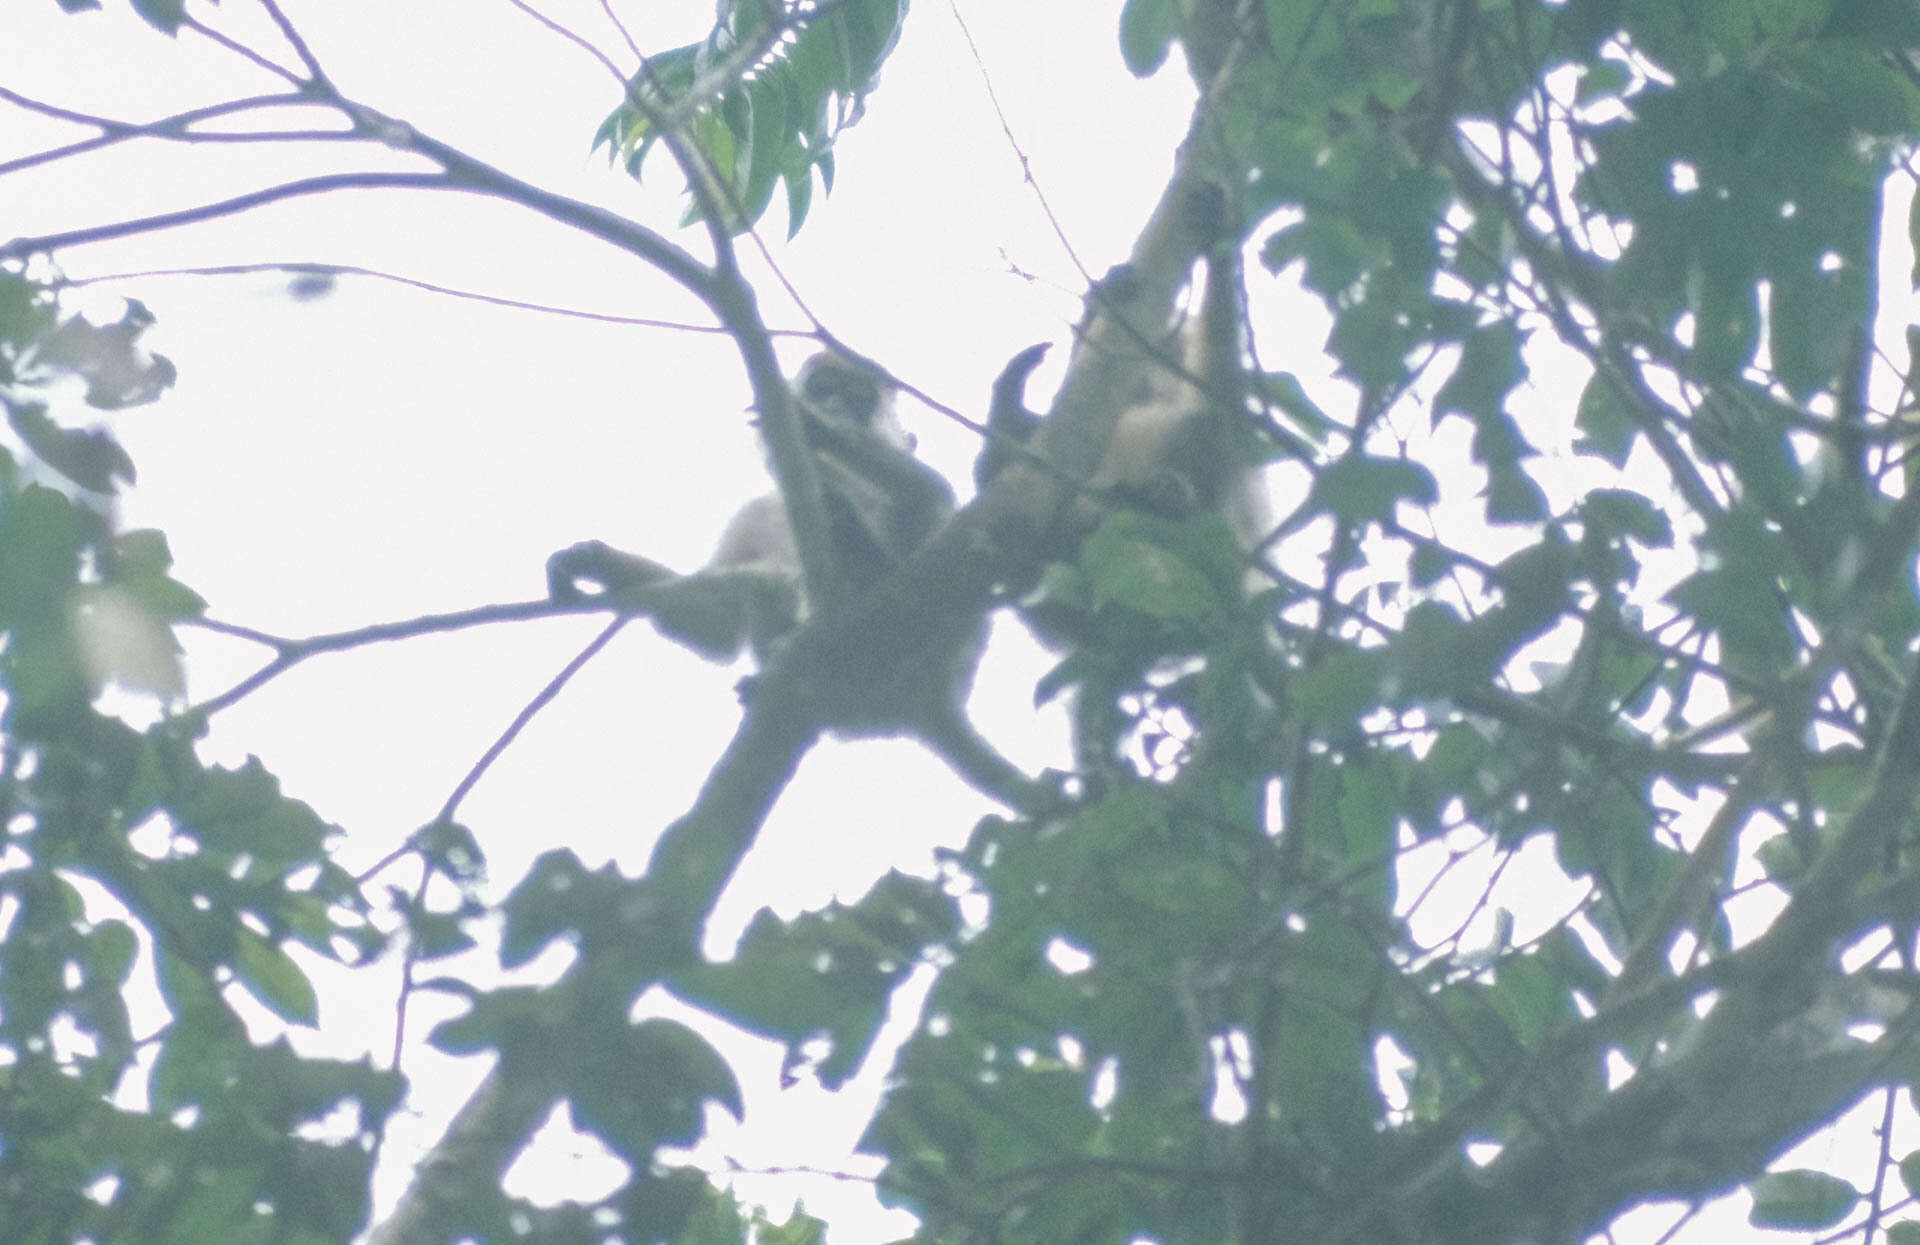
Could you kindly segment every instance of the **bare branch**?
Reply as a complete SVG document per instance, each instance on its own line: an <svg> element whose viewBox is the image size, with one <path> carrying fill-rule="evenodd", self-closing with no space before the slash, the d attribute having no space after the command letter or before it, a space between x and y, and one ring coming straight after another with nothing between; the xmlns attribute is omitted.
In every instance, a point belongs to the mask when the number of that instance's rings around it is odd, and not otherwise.
<svg viewBox="0 0 1920 1245"><path fill-rule="evenodd" d="M514 717L507 726L459 781L429 824L428 828L453 821L461 803L483 775L532 720L535 715L555 698L568 682L633 619L629 614L615 617L577 654L566 663ZM356 883L362 885L420 846L423 830L409 836L406 841L356 876Z"/></svg>
<svg viewBox="0 0 1920 1245"><path fill-rule="evenodd" d="M406 124L365 107L342 101L360 123L375 126L390 142L436 161L452 178L466 188L518 204L566 226L606 242L653 265L708 305L732 329L740 311L735 300L720 298L712 271L659 233L604 208L555 193L516 178Z"/></svg>
<svg viewBox="0 0 1920 1245"><path fill-rule="evenodd" d="M535 8L524 0L509 0L510 4L536 22L584 51L602 64L613 77L624 86L627 78L615 63L591 41Z"/></svg>
<svg viewBox="0 0 1920 1245"><path fill-rule="evenodd" d="M190 127L199 122L259 108L279 106L308 106L312 101L292 94L256 96L191 110L148 123L132 123L56 108L0 87L0 99L37 113L98 129L99 135L0 163L0 176L131 140L146 137L188 142L353 139L361 137L348 129L339 132L321 131L250 132L229 134L193 132Z"/></svg>
<svg viewBox="0 0 1920 1245"><path fill-rule="evenodd" d="M63 277L52 282L54 288L74 288L116 281L174 276L223 276L278 272L299 275L368 277L455 298L508 308L597 322L702 334L728 334L723 326L588 311L460 289L364 266L301 261L272 262L155 269L109 273L77 278ZM775 330L769 330L775 336L812 337L806 330Z"/></svg>
<svg viewBox="0 0 1920 1245"><path fill-rule="evenodd" d="M440 173L381 173L370 172L319 175L192 208L56 234L18 238L0 245L0 259L21 258L38 253L145 234L216 219L276 202L345 189L464 189L459 183Z"/></svg>
<svg viewBox="0 0 1920 1245"><path fill-rule="evenodd" d="M630 53L636 61L644 59L644 55L627 27L613 10L610 0L600 0L602 11L621 37Z"/></svg>
<svg viewBox="0 0 1920 1245"><path fill-rule="evenodd" d="M286 639L240 626L209 619L185 619L181 624L274 647L276 655L268 664L228 690L190 708L189 713L208 718L294 666L315 655L483 625L597 611L604 607L594 602L560 603L542 599L425 616L298 639Z"/></svg>
<svg viewBox="0 0 1920 1245"><path fill-rule="evenodd" d="M188 15L182 23L182 28L191 30L264 70L297 86L305 86L306 82L300 76L220 31L212 28Z"/></svg>
<svg viewBox="0 0 1920 1245"><path fill-rule="evenodd" d="M1031 190L1044 216L1069 260L1090 288L1096 283L1073 246L1064 226L1056 214L1045 192L1034 174L1030 158L1014 132L998 96L983 58L956 0L949 0L949 9L966 43L972 58L979 71L984 89L1008 145L1019 165L1023 181Z"/></svg>
<svg viewBox="0 0 1920 1245"><path fill-rule="evenodd" d="M277 0L259 0L261 5L307 69L314 83L324 85L330 81L306 42L283 12Z"/></svg>
<svg viewBox="0 0 1920 1245"><path fill-rule="evenodd" d="M0 98L33 112L54 118L105 130L130 129L135 127L128 124L96 115L78 112L36 100L0 86Z"/></svg>
<svg viewBox="0 0 1920 1245"><path fill-rule="evenodd" d="M514 717L507 726L456 785L435 818L437 822L451 821L462 801L488 769L541 710L554 699L570 680L631 621L631 616L621 615L614 618L578 653L566 663Z"/></svg>

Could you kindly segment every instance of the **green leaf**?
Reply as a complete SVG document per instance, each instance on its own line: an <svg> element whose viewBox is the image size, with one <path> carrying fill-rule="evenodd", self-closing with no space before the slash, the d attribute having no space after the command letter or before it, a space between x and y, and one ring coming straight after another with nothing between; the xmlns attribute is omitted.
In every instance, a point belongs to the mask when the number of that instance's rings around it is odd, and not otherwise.
<svg viewBox="0 0 1920 1245"><path fill-rule="evenodd" d="M1500 961L1488 999L1520 1041L1530 1045L1535 1044L1574 1014L1570 999L1562 982L1544 957L1537 955L1508 955Z"/></svg>
<svg viewBox="0 0 1920 1245"><path fill-rule="evenodd" d="M1756 857L1770 879L1790 889L1793 883L1805 874L1808 863L1789 835L1778 834L1759 845L1755 851Z"/></svg>
<svg viewBox="0 0 1920 1245"><path fill-rule="evenodd" d="M95 493L111 494L117 491L117 482L132 483L136 477L134 463L111 433L101 429L71 429L60 426L48 416L44 404L11 402L0 394L0 405L6 406L9 424L33 454L71 481Z"/></svg>
<svg viewBox="0 0 1920 1245"><path fill-rule="evenodd" d="M701 966L673 978L674 989L732 1022L786 1043L783 1076L806 1066L828 1090L836 1089L855 1071L876 1038L895 990L934 945L952 936L960 922L952 900L929 881L890 872L853 905L838 904L785 922L764 909L753 918L731 962Z"/></svg>
<svg viewBox="0 0 1920 1245"><path fill-rule="evenodd" d="M1501 320L1475 330L1464 341L1460 361L1434 398L1433 406L1436 416L1443 418L1450 414L1462 414L1477 424L1502 414L1506 395L1525 378L1527 371L1521 355L1522 338L1519 329L1509 321ZM1515 451L1506 448L1490 453L1483 447L1476 447L1475 458L1484 463L1510 459Z"/></svg>
<svg viewBox="0 0 1920 1245"><path fill-rule="evenodd" d="M177 797L170 807L183 829L203 846L285 860L307 861L320 856L333 829L305 803L282 794L278 779L255 758L251 758L238 770L209 766L189 793Z"/></svg>
<svg viewBox="0 0 1920 1245"><path fill-rule="evenodd" d="M1869 284L1860 270L1850 264L1823 271L1778 274L1771 302L1769 343L1772 350L1775 373L1798 401L1835 386L1850 360L1856 337L1871 316Z"/></svg>
<svg viewBox="0 0 1920 1245"><path fill-rule="evenodd" d="M1446 575L1456 564L1457 559L1440 545L1423 543L1415 546L1410 557L1409 573L1412 586L1419 589L1428 588Z"/></svg>
<svg viewBox="0 0 1920 1245"><path fill-rule="evenodd" d="M1123 60L1135 77L1146 78L1158 71L1167 58L1172 42L1179 32L1179 11L1175 0L1126 0L1120 18L1120 41Z"/></svg>
<svg viewBox="0 0 1920 1245"><path fill-rule="evenodd" d="M1490 471L1487 492L1486 513L1489 523L1538 523L1549 516L1549 504L1539 485L1517 464L1494 468Z"/></svg>
<svg viewBox="0 0 1920 1245"><path fill-rule="evenodd" d="M905 0L847 0L829 7L788 10L789 31L735 81L715 84L713 97L687 101L684 96L713 62L762 37L765 14L761 6L722 4L719 21L706 39L651 56L647 74L628 85L628 96L595 132L594 149L603 144L636 180L658 138L647 109L692 108L682 133L710 162L729 192L724 224L738 232L754 224L771 203L779 183L786 183L790 232L805 220L811 195L811 171L818 166L827 189L832 187L832 144L839 133L861 119L866 98L878 85L880 69L897 41L905 11Z"/></svg>
<svg viewBox="0 0 1920 1245"><path fill-rule="evenodd" d="M1778 580L1779 569L1790 564L1777 537L1760 526L1749 512L1730 511L1709 531L1705 545L1718 555L1667 593L1669 602L1721 636L1729 666L1753 677L1773 677L1790 659L1797 642Z"/></svg>
<svg viewBox="0 0 1920 1245"><path fill-rule="evenodd" d="M39 362L52 370L78 375L86 380L86 403L106 411L151 403L176 382L178 372L167 358L145 352L139 340L155 321L153 313L139 300L128 298L120 320L98 326L81 316L70 316L44 337L37 349Z"/></svg>
<svg viewBox="0 0 1920 1245"><path fill-rule="evenodd" d="M1194 620L1218 612L1225 604L1211 577L1136 524L1124 521L1104 523L1087 541L1081 558L1096 605L1112 603L1159 620Z"/></svg>
<svg viewBox="0 0 1920 1245"><path fill-rule="evenodd" d="M1355 892L1368 894L1384 908L1391 907L1394 877L1392 865L1399 815L1391 782L1375 767L1351 766L1344 771L1335 812L1340 839L1339 854L1333 865L1336 871L1355 880L1348 882Z"/></svg>
<svg viewBox="0 0 1920 1245"><path fill-rule="evenodd" d="M1750 1186L1753 1200L1748 1222L1756 1227L1783 1230L1817 1231L1832 1227L1842 1221L1860 1200L1860 1194L1849 1182L1823 1172L1807 1169L1767 1173Z"/></svg>
<svg viewBox="0 0 1920 1245"><path fill-rule="evenodd" d="M576 1122L593 1133L630 1162L644 1165L660 1145L688 1146L701 1137L705 1104L715 1102L739 1120L744 1110L737 1081L727 1061L701 1036L678 1022L655 1018L629 1025L622 1019L620 1030L576 1035L578 1056L568 1060L568 1096Z"/></svg>
<svg viewBox="0 0 1920 1245"><path fill-rule="evenodd" d="M185 19L185 0L132 0L134 10L151 25L169 35L175 34Z"/></svg>
<svg viewBox="0 0 1920 1245"><path fill-rule="evenodd" d="M825 1245L827 1238L827 1223L806 1213L797 1205L783 1224L775 1225L762 1212L754 1216L754 1238L758 1245Z"/></svg>
<svg viewBox="0 0 1920 1245"><path fill-rule="evenodd" d="M138 948L137 939L131 927L122 921L109 919L101 922L91 933L88 940L89 953L92 963L92 975L101 982L117 985L124 983L131 970Z"/></svg>
<svg viewBox="0 0 1920 1245"><path fill-rule="evenodd" d="M1382 693L1381 685L1390 667L1389 651L1385 648L1340 650L1293 677L1288 685L1290 699L1304 720L1323 724L1331 731L1338 731L1379 704Z"/></svg>
<svg viewBox="0 0 1920 1245"><path fill-rule="evenodd" d="M1716 377L1734 377L1753 360L1759 342L1760 312L1757 287L1749 258L1744 256L1735 271L1726 271L1731 265L1710 264L1704 277L1695 322L1693 351L1699 370Z"/></svg>
<svg viewBox="0 0 1920 1245"><path fill-rule="evenodd" d="M542 1026L553 1019L551 991L535 987L501 987L484 992L460 978L442 976L419 983L419 988L433 990L469 1000L471 1005L467 1011L441 1022L428 1034L427 1041L437 1049L452 1055L468 1055L509 1048L517 1038L543 1033Z"/></svg>
<svg viewBox="0 0 1920 1245"><path fill-rule="evenodd" d="M1340 433L1341 426L1308 395L1297 376L1289 371L1263 374L1257 382L1265 396L1275 403L1288 416L1291 426L1316 446L1324 447L1332 437Z"/></svg>
<svg viewBox="0 0 1920 1245"><path fill-rule="evenodd" d="M500 953L503 966L510 969L524 965L541 953L551 942L574 930L583 915L581 906L593 883L591 876L571 849L552 849L537 858L503 903L504 922Z"/></svg>
<svg viewBox="0 0 1920 1245"><path fill-rule="evenodd" d="M1587 523L1600 529L1609 539L1630 538L1652 548L1669 548L1673 542L1673 529L1670 520L1642 494L1625 490L1603 489L1590 492L1580 503L1580 514Z"/></svg>
<svg viewBox="0 0 1920 1245"><path fill-rule="evenodd" d="M318 1003L312 984L296 962L280 947L242 925L234 928L235 956L231 966L239 983L279 1017L295 1023L316 1027L318 1021Z"/></svg>
<svg viewBox="0 0 1920 1245"><path fill-rule="evenodd" d="M1579 435L1575 449L1600 457L1616 468L1624 468L1639 429L1625 407L1623 398L1601 373L1595 372L1588 380L1582 392L1575 416L1575 425Z"/></svg>
<svg viewBox="0 0 1920 1245"><path fill-rule="evenodd" d="M1399 504L1430 505L1438 499L1438 488L1430 471L1422 464L1406 459L1386 459L1355 455L1340 458L1323 469L1311 488L1308 500L1309 509L1329 512L1351 524L1392 521Z"/></svg>

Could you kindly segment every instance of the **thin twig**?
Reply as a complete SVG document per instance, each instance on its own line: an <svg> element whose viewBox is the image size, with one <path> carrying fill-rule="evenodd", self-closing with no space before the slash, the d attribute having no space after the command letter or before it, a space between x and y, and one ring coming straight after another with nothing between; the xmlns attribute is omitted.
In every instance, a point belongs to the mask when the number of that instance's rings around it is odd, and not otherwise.
<svg viewBox="0 0 1920 1245"><path fill-rule="evenodd" d="M186 619L182 624L263 644L276 650L276 655L268 664L223 693L190 708L189 713L210 717L311 656L370 644L395 641L430 634L504 622L595 611L606 607L596 602L560 603L544 599L437 614L292 640L209 619Z"/></svg>
<svg viewBox="0 0 1920 1245"><path fill-rule="evenodd" d="M630 31L613 10L610 0L600 0L601 8L608 19L622 38L632 56L639 62L645 59Z"/></svg>
<svg viewBox="0 0 1920 1245"><path fill-rule="evenodd" d="M308 71L314 84L328 84L328 78L309 46L284 13L276 0L259 0L261 5Z"/></svg>
<svg viewBox="0 0 1920 1245"><path fill-rule="evenodd" d="M535 694L460 780L427 827L408 836L407 840L355 877L356 883L362 885L400 859L419 848L422 836L435 827L452 822L460 804L486 772L540 710L552 701L570 680L631 620L629 615L617 616Z"/></svg>
<svg viewBox="0 0 1920 1245"><path fill-rule="evenodd" d="M181 142L234 141L247 135L206 134L193 132L190 127L198 122L258 108L307 105L310 101L293 94L255 96L194 109L147 123L133 123L58 108L0 87L0 99L26 110L100 130L98 135L0 163L0 176L138 138L151 137ZM355 138L352 131L339 131L337 138ZM315 137L331 136L331 132L315 131ZM283 136L296 136L301 132L284 132Z"/></svg>
<svg viewBox="0 0 1920 1245"><path fill-rule="evenodd" d="M601 63L624 87L628 78L612 60L591 41L552 18L542 13L524 0L509 0L510 4L544 27L582 49Z"/></svg>
<svg viewBox="0 0 1920 1245"><path fill-rule="evenodd" d="M343 189L409 188L414 189L472 189L444 173L399 173L367 172L319 175L183 210L38 237L17 238L0 245L0 260L139 235L212 220L276 202Z"/></svg>
<svg viewBox="0 0 1920 1245"><path fill-rule="evenodd" d="M307 82L298 75L220 31L216 30L190 16L183 19L182 28L191 30L239 56L260 68L297 86L305 86Z"/></svg>
<svg viewBox="0 0 1920 1245"><path fill-rule="evenodd" d="M115 281L175 276L221 276L279 272L297 275L360 276L379 279L433 293L508 308L605 323L705 334L728 334L722 326L587 311L465 290L364 266L300 261L286 261L127 271L75 278L63 277L52 282L55 288L72 288ZM813 337L807 330L770 330L775 336Z"/></svg>
<svg viewBox="0 0 1920 1245"><path fill-rule="evenodd" d="M20 94L4 87L0 87L0 99L14 104L27 110L57 119L109 131L137 128L130 124L94 114L84 113L50 104ZM229 105L219 105L221 109Z"/></svg>
<svg viewBox="0 0 1920 1245"><path fill-rule="evenodd" d="M389 1066L396 1071L401 1067L404 1051L406 1027L410 999L414 991L414 970L419 958L416 940L410 938L405 941L402 951L401 978L396 997L394 1032ZM413 911L424 911L426 892L435 871L430 861L423 860L420 878L412 897Z"/></svg>
<svg viewBox="0 0 1920 1245"><path fill-rule="evenodd" d="M1079 256L1033 171L1031 160L1015 133L999 99L981 52L955 0L950 0L949 8L959 28L981 77L987 97L1009 146L1020 167L1024 184L1030 187L1043 214L1069 260L1090 288L1095 285L1093 277Z"/></svg>
<svg viewBox="0 0 1920 1245"><path fill-rule="evenodd" d="M551 702L571 679L631 621L632 615L616 616L537 693L516 715L456 786L440 810L435 824L452 821L459 805L484 774L541 709Z"/></svg>

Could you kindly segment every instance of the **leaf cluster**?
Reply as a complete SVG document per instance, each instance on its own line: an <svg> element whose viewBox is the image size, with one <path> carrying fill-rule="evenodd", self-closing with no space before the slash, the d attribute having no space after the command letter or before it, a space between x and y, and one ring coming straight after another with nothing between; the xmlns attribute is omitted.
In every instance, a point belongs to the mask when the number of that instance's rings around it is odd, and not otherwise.
<svg viewBox="0 0 1920 1245"><path fill-rule="evenodd" d="M632 1014L649 986L784 1044L784 1074L840 1086L873 1048L896 992L923 967L939 974L864 1143L927 1240L1581 1240L1640 1202L1698 1205L1744 1184L1758 1225L1900 1237L1916 1160L1884 1148L1872 1181L1767 1166L1867 1095L1911 1106L1917 998L1920 480L1912 459L1910 371L1875 334L1888 186L1920 137L1920 23L1894 0L1747 3L1128 0L1121 52L1144 75L1181 50L1201 99L1187 158L1231 191L1232 242L1264 270L1319 297L1340 385L1323 389L1257 363L1247 378L1249 435L1303 450L1286 511L1261 549L1237 547L1219 522L1116 513L1045 573L1065 652L1038 695L1072 697L1083 765L1055 805L984 822L931 880L891 874L863 898L785 921L762 914L729 964L700 963L690 935L817 726L771 685L652 873L636 880L550 852L499 907L504 968L566 945L573 964L554 985L484 987L456 971L414 983L467 1001L432 1037L444 1051L498 1056L471 1136L449 1137L435 1230L540 1239L776 1239L776 1229L658 1157L743 1101L731 1067L691 1026ZM249 1038L242 997L295 1025L316 1019L309 956L354 961L379 945L356 885L327 857L328 827L259 769L201 766L189 714L142 733L99 711L102 686L172 687L171 627L201 615L156 533L120 532L74 495L132 475L116 445L54 419L49 386L105 410L151 399L172 377L137 341L151 317L136 303L112 326L62 318L49 290L0 276L0 390L24 452L0 460L3 869L0 873L0 1197L30 1239L343 1239L362 1223L372 1140L398 1095L395 1077ZM597 137L636 175L651 149L682 143L716 181L714 245L762 214L783 182L796 227L899 31L899 0L724 5L712 37L651 59ZM628 1181L598 1205L540 1209L500 1195L496 1175L555 1101L629 1166ZM702 289L767 387L772 351L715 275L653 234L568 212ZM469 890L451 913L399 895L411 971L468 950L485 911ZM431 874L469 883L479 849L449 813L414 841ZM124 991L149 962L169 1015L156 1034L134 1038ZM511 198L526 190L419 140L463 186ZM1168 290L1198 257L1192 246L1138 267ZM1111 289L1088 312L1088 341L1121 337ZM1748 894L1771 901L1769 919L1735 922Z"/></svg>
<svg viewBox="0 0 1920 1245"><path fill-rule="evenodd" d="M868 95L876 88L881 66L898 39L907 0L808 0L779 4L743 0L723 3L714 30L700 41L650 56L629 85L627 97L604 121L592 141L638 180L648 156L665 135L687 143L712 172L736 213L732 227L744 231L763 215L784 184L789 234L797 232L810 212L816 168L827 191L833 187L835 138L863 116Z"/></svg>
<svg viewBox="0 0 1920 1245"><path fill-rule="evenodd" d="M83 467L90 446L115 463L125 458L106 434L64 434L35 422L23 458L0 450L0 673L0 794L6 867L0 870L0 1137L0 1194L11 1239L342 1241L366 1223L373 1144L400 1095L400 1079L367 1064L301 1056L283 1038L263 1044L249 1034L246 1017L269 1013L290 1025L317 1025L321 1011L302 959L358 963L380 945L354 882L329 855L333 830L254 761L236 770L203 764L194 754L195 722L182 718L139 732L97 706L106 683L172 696L179 690L172 627L203 612L201 599L170 576L166 540L156 531L117 532L104 514L61 489L112 487ZM0 274L0 395L11 413L46 411L34 392L73 375L85 381L84 402L104 410L146 400L172 378L171 367L141 351L136 338L152 317L135 304L115 326L56 316L50 294L13 274ZM135 1015L128 992L157 989L163 1013Z"/></svg>

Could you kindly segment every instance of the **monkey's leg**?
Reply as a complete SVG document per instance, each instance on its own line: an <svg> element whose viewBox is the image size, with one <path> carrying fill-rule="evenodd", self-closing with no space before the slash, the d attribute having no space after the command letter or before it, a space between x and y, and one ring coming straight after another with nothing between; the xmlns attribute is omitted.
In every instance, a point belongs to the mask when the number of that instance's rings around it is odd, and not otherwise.
<svg viewBox="0 0 1920 1245"><path fill-rule="evenodd" d="M962 780L979 792L1028 817L1043 817L1058 809L1065 798L1059 775L1051 771L1039 779L1031 778L980 735L957 706L950 711L938 711L924 715L924 720L912 724L912 731L921 742L947 763Z"/></svg>

